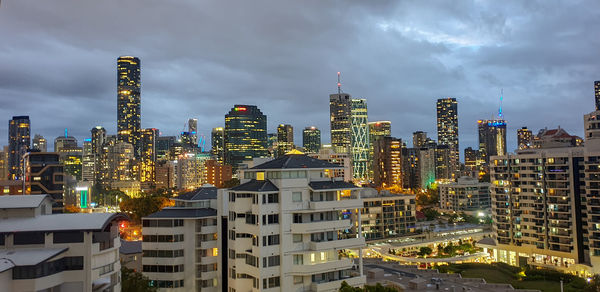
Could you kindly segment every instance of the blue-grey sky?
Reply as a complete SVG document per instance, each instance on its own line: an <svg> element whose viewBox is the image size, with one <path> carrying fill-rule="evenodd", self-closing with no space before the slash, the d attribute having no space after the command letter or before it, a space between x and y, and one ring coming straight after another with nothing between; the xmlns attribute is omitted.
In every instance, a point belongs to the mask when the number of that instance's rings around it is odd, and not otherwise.
<svg viewBox="0 0 600 292"><path fill-rule="evenodd" d="M2 0L0 7L0 111L4 126L0 126L0 137L7 137L8 120L14 115L30 115L33 134L38 133L51 140L64 133L64 128L80 140L89 137L89 130L96 125L104 126L113 135L116 131L116 60L119 55L139 56L142 66L142 126L159 128L163 135L177 135L189 117L198 118L199 132L209 137L211 127L223 126L224 116L234 104L256 104L268 117L269 131L273 132L279 123L289 123L295 127L295 142L301 145L301 129L314 124L322 130L324 143L329 143L329 116L328 95L336 91L336 72L341 70L343 91L368 100L369 120L392 120L392 133L412 144L412 131L423 130L436 140L435 102L438 97L457 97L459 105L460 150L477 144L476 120L494 116L498 111L500 91L504 89L504 112L508 125L508 142L510 152L516 147L516 129L525 126L536 131L544 127L562 127L572 134L583 135L583 114L593 110L593 80L600 80L600 1L315 1L130 0L76 1Z"/></svg>

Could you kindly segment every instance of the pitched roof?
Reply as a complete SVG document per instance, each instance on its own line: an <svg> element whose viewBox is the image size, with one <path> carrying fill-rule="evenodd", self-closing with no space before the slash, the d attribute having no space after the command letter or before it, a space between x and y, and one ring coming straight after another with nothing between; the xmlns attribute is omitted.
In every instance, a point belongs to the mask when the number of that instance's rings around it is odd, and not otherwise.
<svg viewBox="0 0 600 292"><path fill-rule="evenodd" d="M229 190L238 191L243 191L264 192L272 192L280 190L269 180L263 180L261 181L253 179L245 183L232 188Z"/></svg>
<svg viewBox="0 0 600 292"><path fill-rule="evenodd" d="M17 217L4 219L0 220L0 232L18 232L41 231L51 232L56 231L85 230L102 230L111 222L115 220L130 220L124 213L69 213L67 214L61 214L43 215L35 217Z"/></svg>
<svg viewBox="0 0 600 292"><path fill-rule="evenodd" d="M330 181L314 181L309 183L309 187L313 190L325 190L344 189L356 189L360 188L351 183L343 181L332 181L328 180Z"/></svg>
<svg viewBox="0 0 600 292"><path fill-rule="evenodd" d="M256 166L251 168L252 169L262 170L263 169L299 169L310 168L323 169L342 168L344 167L334 164L330 163L326 161L310 157L306 155L300 154L288 154L278 158Z"/></svg>
<svg viewBox="0 0 600 292"><path fill-rule="evenodd" d="M173 200L183 200L187 201L202 200L216 199L217 197L217 188L213 186L204 186L202 187L197 189L190 192L185 193L173 198Z"/></svg>
<svg viewBox="0 0 600 292"><path fill-rule="evenodd" d="M142 253L142 241L128 241L121 239L121 245L119 251L122 254L131 254Z"/></svg>
<svg viewBox="0 0 600 292"><path fill-rule="evenodd" d="M215 209L209 208L187 208L171 207L162 209L161 211L156 212L144 217L144 219L149 218L153 219L162 218L200 218L205 217L216 216L217 213Z"/></svg>
<svg viewBox="0 0 600 292"><path fill-rule="evenodd" d="M8 209L29 208L35 208L39 206L42 202L49 195L4 195L0 196L0 209Z"/></svg>

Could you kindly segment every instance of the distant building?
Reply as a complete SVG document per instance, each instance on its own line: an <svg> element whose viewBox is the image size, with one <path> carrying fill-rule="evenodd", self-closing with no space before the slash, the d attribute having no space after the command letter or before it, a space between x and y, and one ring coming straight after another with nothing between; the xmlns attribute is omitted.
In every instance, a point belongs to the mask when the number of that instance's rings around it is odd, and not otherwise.
<svg viewBox="0 0 600 292"><path fill-rule="evenodd" d="M450 149L448 145L435 145L435 156L436 180L452 180L451 157L451 153Z"/></svg>
<svg viewBox="0 0 600 292"><path fill-rule="evenodd" d="M217 127L212 129L211 136L211 153L216 160L223 165L224 161L224 128L222 127Z"/></svg>
<svg viewBox="0 0 600 292"><path fill-rule="evenodd" d="M95 182L96 160L96 154L93 153L93 146L92 139L84 139L83 145L82 160L82 181Z"/></svg>
<svg viewBox="0 0 600 292"><path fill-rule="evenodd" d="M340 166L340 168L329 170L332 172L332 176L341 178L345 181L348 182L352 181L352 166L350 154L346 153L338 153L334 152L332 148L322 148L318 153L314 153L306 154L310 157L325 161Z"/></svg>
<svg viewBox="0 0 600 292"><path fill-rule="evenodd" d="M330 118L331 140L332 149L337 153L350 153L351 137L351 113L352 107L350 94L342 93L339 90L337 94L330 94Z"/></svg>
<svg viewBox="0 0 600 292"><path fill-rule="evenodd" d="M478 120L479 144L479 148L480 154L486 165L489 165L490 156L499 156L507 154L506 135L506 121L500 119L495 120Z"/></svg>
<svg viewBox="0 0 600 292"><path fill-rule="evenodd" d="M294 149L293 126L285 124L280 124L277 129L277 157L284 155L288 152Z"/></svg>
<svg viewBox="0 0 600 292"><path fill-rule="evenodd" d="M363 207L361 211L361 216L363 237L367 240L378 240L396 237L414 232L416 228L416 212L415 195L398 194L394 194L384 191L380 193L373 189L369 190L367 189L361 193L361 198L363 202Z"/></svg>
<svg viewBox="0 0 600 292"><path fill-rule="evenodd" d="M387 187L392 186L403 186L402 159L402 140L394 137L381 137L375 141L374 148L374 155L373 159L374 167L374 181L377 186Z"/></svg>
<svg viewBox="0 0 600 292"><path fill-rule="evenodd" d="M205 162L211 159L210 154L200 153L186 153L179 156L174 162L174 169L173 176L175 183L175 187L180 190L191 190L200 187L206 183L206 168Z"/></svg>
<svg viewBox="0 0 600 292"><path fill-rule="evenodd" d="M13 180L22 179L22 171L23 155L29 151L30 147L30 123L29 116L13 116L9 123L8 168L8 179Z"/></svg>
<svg viewBox="0 0 600 292"><path fill-rule="evenodd" d="M149 128L141 130L141 137L140 141L141 147L140 168L139 172L140 176L140 182L145 190L155 185L156 178L155 175L156 174L155 170L157 158L156 151L156 144L159 133L158 129L152 128Z"/></svg>
<svg viewBox="0 0 600 292"><path fill-rule="evenodd" d="M371 161L369 164L369 175L372 179L374 176L374 166L373 162L374 154L374 145L377 139L381 137L391 137L391 121L376 121L368 123L369 129L369 142L370 148L369 157Z"/></svg>
<svg viewBox="0 0 600 292"><path fill-rule="evenodd" d="M0 151L0 181L6 180L8 177L8 169L9 153L8 146L4 146L0 149L2 149L2 151Z"/></svg>
<svg viewBox="0 0 600 292"><path fill-rule="evenodd" d="M415 190L421 188L420 149L416 148L402 148L402 188Z"/></svg>
<svg viewBox="0 0 600 292"><path fill-rule="evenodd" d="M473 147L467 147L469 148L465 148L464 152L465 162L465 172L468 176L473 177L478 177L479 167L478 161L479 157L479 151L476 149L471 148Z"/></svg>
<svg viewBox="0 0 600 292"><path fill-rule="evenodd" d="M477 178L465 177L461 177L455 182L440 184L438 186L440 205L440 209L445 212L454 212L459 213L463 212L467 214L477 216L479 212L487 211L491 207L490 188L490 183L480 182Z"/></svg>
<svg viewBox="0 0 600 292"><path fill-rule="evenodd" d="M5 291L121 291L119 253L119 223L129 219L121 213L97 213L51 214L52 204L51 197L44 195L26 195L24 196L0 196L0 219L0 235L2 266L0 270L0 290Z"/></svg>
<svg viewBox="0 0 600 292"><path fill-rule="evenodd" d="M417 132L413 132L413 148L422 148L427 147L427 142L428 140L427 133L422 131L415 131Z"/></svg>
<svg viewBox="0 0 600 292"><path fill-rule="evenodd" d="M194 147L198 147L199 143L198 138L198 124L197 126L198 120L194 118L190 118L188 121L188 131L190 134L190 145L193 145Z"/></svg>
<svg viewBox="0 0 600 292"><path fill-rule="evenodd" d="M35 134L33 139L32 146L32 150L35 150L41 152L47 152L47 142L45 138L41 135L37 134Z"/></svg>
<svg viewBox="0 0 600 292"><path fill-rule="evenodd" d="M319 129L313 126L311 127L306 127L303 131L303 147L305 152L308 153L318 153L321 147L321 133Z"/></svg>
<svg viewBox="0 0 600 292"><path fill-rule="evenodd" d="M437 100L436 109L437 107L437 122L438 144L448 146L449 152L449 170L450 178L455 177L459 170L459 163L460 165L459 155L458 106L456 98L445 98Z"/></svg>
<svg viewBox="0 0 600 292"><path fill-rule="evenodd" d="M351 99L351 136L350 153L352 154L353 172L353 178L362 181L367 181L370 177L369 173L370 167L370 154L369 133L367 105L366 99Z"/></svg>
<svg viewBox="0 0 600 292"><path fill-rule="evenodd" d="M268 155L267 148L267 117L255 105L235 105L225 117L224 142L225 163L231 165L235 168L244 161L257 157L265 157Z"/></svg>
<svg viewBox="0 0 600 292"><path fill-rule="evenodd" d="M168 158L171 147L176 143L176 137L174 136L160 136L156 138L156 152L157 160L163 160Z"/></svg>
<svg viewBox="0 0 600 292"><path fill-rule="evenodd" d="M125 268L131 269L137 272L142 272L142 241L127 241L121 239L121 244L119 250L120 263L122 267L127 267Z"/></svg>
<svg viewBox="0 0 600 292"><path fill-rule="evenodd" d="M63 206L63 186L65 181L63 165L59 161L59 156L57 153L39 152L31 152L25 156L26 164L26 177L27 179L25 183L27 194L45 194L50 195L53 200L53 210L56 212L62 212Z"/></svg>
<svg viewBox="0 0 600 292"><path fill-rule="evenodd" d="M533 141L533 148L551 148L574 147L581 146L583 143L583 139L577 136L571 135L561 128L559 127L556 129L549 129L545 128L540 130Z"/></svg>
<svg viewBox="0 0 600 292"><path fill-rule="evenodd" d="M533 135L531 130L527 129L527 127L521 127L523 128L517 130L517 135L518 149L521 150L525 149L532 148L534 147L533 142Z"/></svg>
<svg viewBox="0 0 600 292"><path fill-rule="evenodd" d="M596 111L600 111L600 81L595 81L594 84L595 97Z"/></svg>
<svg viewBox="0 0 600 292"><path fill-rule="evenodd" d="M156 181L156 189L171 189L175 187L175 183L174 174L175 171L173 162L164 160L162 160L157 162L155 169L156 173L155 177Z"/></svg>
<svg viewBox="0 0 600 292"><path fill-rule="evenodd" d="M129 56L120 56L117 61L117 74L118 80L117 89L118 93L117 100L117 125L118 141L125 142L131 144L134 150L134 155L137 159L141 153L140 135L141 127L141 97L140 90L141 86L140 75L140 58Z"/></svg>
<svg viewBox="0 0 600 292"><path fill-rule="evenodd" d="M214 186L218 188L224 188L224 183L232 179L232 167L229 165L223 165L217 161L212 159L205 161L205 182Z"/></svg>

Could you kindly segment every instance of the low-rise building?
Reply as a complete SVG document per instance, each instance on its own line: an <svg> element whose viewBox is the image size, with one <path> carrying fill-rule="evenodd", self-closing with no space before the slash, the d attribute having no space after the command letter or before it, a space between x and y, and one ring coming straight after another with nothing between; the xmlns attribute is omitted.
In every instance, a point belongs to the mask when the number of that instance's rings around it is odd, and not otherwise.
<svg viewBox="0 0 600 292"><path fill-rule="evenodd" d="M52 199L47 195L16 195L14 196L0 196L0 233L0 291L121 291L120 276L119 249L120 244L118 223L129 218L119 213L91 213L52 214Z"/></svg>
<svg viewBox="0 0 600 292"><path fill-rule="evenodd" d="M416 228L416 214L415 195L399 194L393 194L386 191L379 193L374 189L367 189L362 192L361 197L363 201L362 215L362 231L363 235L366 240L377 240L395 237L409 233L414 232Z"/></svg>
<svg viewBox="0 0 600 292"><path fill-rule="evenodd" d="M131 241L121 240L121 245L119 250L120 260L121 266L126 268L131 269L137 272L142 272L142 241Z"/></svg>
<svg viewBox="0 0 600 292"><path fill-rule="evenodd" d="M440 205L440 210L444 212L454 212L459 213L463 212L469 215L477 215L481 212L488 213L491 206L490 188L490 184L485 182L479 182L477 178L467 177L461 177L455 182L440 184L438 186Z"/></svg>

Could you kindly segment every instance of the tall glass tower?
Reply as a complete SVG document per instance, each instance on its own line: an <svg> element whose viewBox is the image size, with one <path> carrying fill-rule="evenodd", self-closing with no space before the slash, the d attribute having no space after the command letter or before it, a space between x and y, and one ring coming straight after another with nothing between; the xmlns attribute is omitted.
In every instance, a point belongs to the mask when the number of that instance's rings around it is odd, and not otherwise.
<svg viewBox="0 0 600 292"><path fill-rule="evenodd" d="M308 153L318 153L321 147L321 133L319 129L313 126L311 127L306 127L303 131L303 147L305 152Z"/></svg>
<svg viewBox="0 0 600 292"><path fill-rule="evenodd" d="M506 129L507 125L505 120L499 119L495 120L478 120L479 144L479 150L482 157L485 161L488 165L490 160L489 160L491 156L502 156L506 154Z"/></svg>
<svg viewBox="0 0 600 292"><path fill-rule="evenodd" d="M220 163L222 164L224 161L224 128L222 127L217 127L212 129L211 136L211 153L216 160Z"/></svg>
<svg viewBox="0 0 600 292"><path fill-rule="evenodd" d="M141 145L140 141L141 135L141 121L140 70L140 61L137 57L127 56L120 56L117 61L117 70L118 84L117 89L118 93L117 108L117 126L118 140L129 143L134 147L134 155L139 158L141 155Z"/></svg>
<svg viewBox="0 0 600 292"><path fill-rule="evenodd" d="M460 169L459 150L458 116L457 102L456 98L445 98L437 100L437 123L438 145L447 145L449 149L449 165L450 175L453 177L457 176Z"/></svg>
<svg viewBox="0 0 600 292"><path fill-rule="evenodd" d="M369 130L366 99L351 99L351 149L353 169L353 177L356 179L364 180L368 179L369 173L369 157L370 153Z"/></svg>
<svg viewBox="0 0 600 292"><path fill-rule="evenodd" d="M267 146L267 118L255 105L235 105L225 117L224 141L225 159L225 163L233 166L234 168L244 161L259 157L265 157L268 155Z"/></svg>

